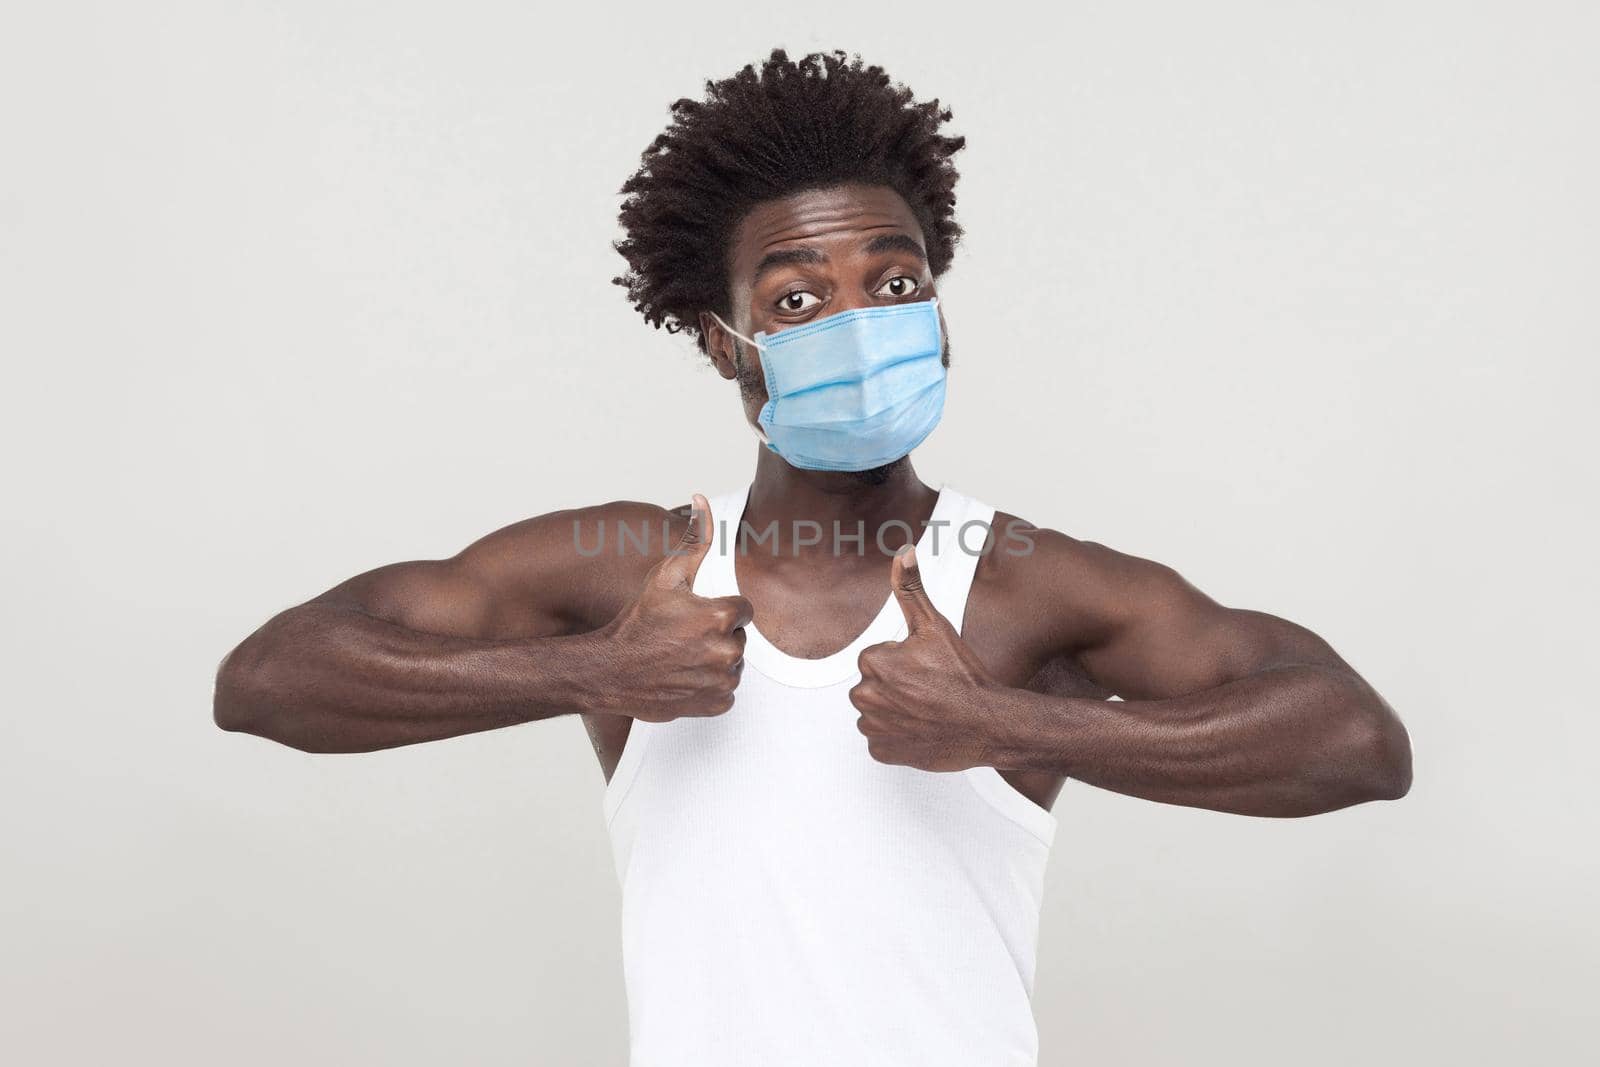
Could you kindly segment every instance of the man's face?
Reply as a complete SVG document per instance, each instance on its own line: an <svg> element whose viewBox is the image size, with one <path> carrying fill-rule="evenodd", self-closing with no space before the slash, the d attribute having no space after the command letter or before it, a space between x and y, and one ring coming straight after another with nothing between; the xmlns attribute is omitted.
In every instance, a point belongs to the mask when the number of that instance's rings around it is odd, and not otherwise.
<svg viewBox="0 0 1600 1067"><path fill-rule="evenodd" d="M754 207L735 230L729 251L731 326L748 337L762 331L770 334L852 309L924 301L937 295L927 263L922 232L904 198L887 187L850 184L803 192ZM738 381L747 420L754 424L768 397L757 351L723 331L708 312L699 316L712 360L723 378Z"/></svg>

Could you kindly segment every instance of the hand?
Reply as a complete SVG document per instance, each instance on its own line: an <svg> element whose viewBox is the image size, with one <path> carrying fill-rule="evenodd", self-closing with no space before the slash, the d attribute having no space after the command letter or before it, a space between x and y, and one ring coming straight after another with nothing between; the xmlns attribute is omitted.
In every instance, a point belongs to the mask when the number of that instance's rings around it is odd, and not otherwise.
<svg viewBox="0 0 1600 1067"><path fill-rule="evenodd" d="M948 771L992 764L990 750L1002 740L996 729L1003 724L1000 709L1006 689L990 677L978 657L933 605L922 584L913 546L906 546L891 562L891 586L908 623L906 640L869 646L858 657L862 680L850 691L850 699L859 712L858 728L868 739L869 753L880 762L906 765L932 771Z"/></svg>
<svg viewBox="0 0 1600 1067"><path fill-rule="evenodd" d="M693 580L714 539L712 518L707 498L695 493L688 524L677 547L650 571L638 599L598 633L603 648L599 674L607 688L602 709L651 722L720 714L731 708L742 671L746 626L753 617L751 605L744 597L703 598L692 593Z"/></svg>

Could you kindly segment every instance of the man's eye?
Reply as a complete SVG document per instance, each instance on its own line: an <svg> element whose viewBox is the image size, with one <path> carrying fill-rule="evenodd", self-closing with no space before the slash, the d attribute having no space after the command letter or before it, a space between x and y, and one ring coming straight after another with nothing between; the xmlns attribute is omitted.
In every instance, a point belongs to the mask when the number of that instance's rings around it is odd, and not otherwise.
<svg viewBox="0 0 1600 1067"><path fill-rule="evenodd" d="M908 276L896 276L888 281L878 290L877 295L895 298L901 298L915 294L919 290L920 286L916 280Z"/></svg>
<svg viewBox="0 0 1600 1067"><path fill-rule="evenodd" d="M820 303L820 299L814 294L808 291L794 291L780 298L777 305L779 309L788 312L798 312L806 310Z"/></svg>

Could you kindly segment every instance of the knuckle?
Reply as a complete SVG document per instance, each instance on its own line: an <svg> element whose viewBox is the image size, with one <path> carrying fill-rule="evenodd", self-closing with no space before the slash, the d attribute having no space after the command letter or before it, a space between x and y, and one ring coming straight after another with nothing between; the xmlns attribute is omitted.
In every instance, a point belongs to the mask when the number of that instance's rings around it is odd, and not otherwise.
<svg viewBox="0 0 1600 1067"><path fill-rule="evenodd" d="M702 718L712 717L719 714L727 708L721 706L721 697L705 695L692 703L685 713L685 717Z"/></svg>

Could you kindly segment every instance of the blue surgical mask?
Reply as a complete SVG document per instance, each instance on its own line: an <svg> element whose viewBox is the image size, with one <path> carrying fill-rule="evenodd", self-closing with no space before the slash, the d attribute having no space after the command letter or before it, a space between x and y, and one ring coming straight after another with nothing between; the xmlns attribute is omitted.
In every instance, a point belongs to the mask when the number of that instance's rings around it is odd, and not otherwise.
<svg viewBox="0 0 1600 1067"><path fill-rule="evenodd" d="M850 310L773 333L757 332L752 340L730 329L718 316L717 320L729 333L753 345L760 354L769 399L759 412L757 432L767 446L794 466L809 470L860 471L883 465L908 454L930 434L942 416L946 381L941 330L936 298L921 302Z"/></svg>

